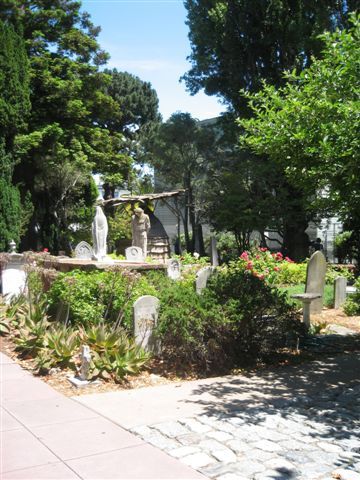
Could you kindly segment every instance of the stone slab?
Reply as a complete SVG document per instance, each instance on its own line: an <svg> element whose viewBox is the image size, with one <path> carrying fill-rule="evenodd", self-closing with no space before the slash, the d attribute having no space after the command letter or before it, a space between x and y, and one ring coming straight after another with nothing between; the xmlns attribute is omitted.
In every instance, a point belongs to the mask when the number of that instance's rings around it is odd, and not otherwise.
<svg viewBox="0 0 360 480"><path fill-rule="evenodd" d="M57 462L58 458L45 446L38 441L31 433L24 428L15 430L7 431L2 434L2 446L0 468L2 473L10 471L16 470ZM4 478L3 474L0 478Z"/></svg>
<svg viewBox="0 0 360 480"><path fill-rule="evenodd" d="M61 462L56 463L52 463L25 469L17 470L11 472L7 472L2 478L4 480L67 480L72 480L81 478L67 466Z"/></svg>
<svg viewBox="0 0 360 480"><path fill-rule="evenodd" d="M66 462L82 478L97 480L114 479L120 480L127 479L131 480L148 479L158 480L163 479L191 479L206 480L204 476L150 445L143 444L132 448L126 448L105 453L90 457L80 458Z"/></svg>
<svg viewBox="0 0 360 480"><path fill-rule="evenodd" d="M41 441L44 444L62 460L67 460L86 456L97 455L108 451L140 445L144 443L140 438L133 435L104 418L97 417L91 419L81 420L57 424L55 429L53 425L38 427L34 427L32 430Z"/></svg>
<svg viewBox="0 0 360 480"><path fill-rule="evenodd" d="M28 400L26 398L22 400L19 398L15 401L6 403L6 409L16 419L27 427L34 427L48 425L55 425L71 421L83 420L98 417L98 415L90 410L83 407L73 400L60 395L57 395L52 397Z"/></svg>

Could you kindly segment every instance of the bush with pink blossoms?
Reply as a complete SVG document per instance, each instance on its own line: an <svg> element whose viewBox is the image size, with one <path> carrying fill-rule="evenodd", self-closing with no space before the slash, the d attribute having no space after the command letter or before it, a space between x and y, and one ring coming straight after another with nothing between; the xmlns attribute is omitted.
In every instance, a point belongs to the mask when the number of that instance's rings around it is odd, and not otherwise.
<svg viewBox="0 0 360 480"><path fill-rule="evenodd" d="M262 280L271 285L287 284L292 283L302 283L306 274L306 264L296 264L289 258L283 256L280 252L272 253L267 248L255 248L248 251L244 251L240 256L232 265L236 264L238 268ZM293 271L292 275L289 275L289 271ZM290 277L292 277L289 283Z"/></svg>

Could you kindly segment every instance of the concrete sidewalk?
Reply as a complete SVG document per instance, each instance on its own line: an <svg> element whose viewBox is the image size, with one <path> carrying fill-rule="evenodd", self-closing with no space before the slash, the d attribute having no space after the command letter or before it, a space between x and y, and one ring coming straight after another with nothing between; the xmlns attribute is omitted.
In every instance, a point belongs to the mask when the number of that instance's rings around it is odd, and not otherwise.
<svg viewBox="0 0 360 480"><path fill-rule="evenodd" d="M35 378L6 356L0 353L1 375L1 446L1 456L0 475L2 480L19 479L56 479L61 480L78 479L204 479L204 476L122 428L117 424L91 409L60 394L39 379Z"/></svg>
<svg viewBox="0 0 360 480"><path fill-rule="evenodd" d="M154 387L79 396L76 400L135 433L143 440L155 446L214 480L330 480L335 477L344 480L360 480L360 353L353 352L302 363L297 366L273 367L246 374L192 381Z"/></svg>

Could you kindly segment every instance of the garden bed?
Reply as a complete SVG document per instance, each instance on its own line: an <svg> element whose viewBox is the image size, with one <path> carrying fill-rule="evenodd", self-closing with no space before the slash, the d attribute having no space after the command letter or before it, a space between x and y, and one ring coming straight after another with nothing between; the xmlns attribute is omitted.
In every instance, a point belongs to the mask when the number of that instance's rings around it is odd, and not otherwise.
<svg viewBox="0 0 360 480"><path fill-rule="evenodd" d="M284 365L292 365L314 358L314 354L287 349L282 349L271 358L267 365L260 363L241 369L233 369L226 371L195 371L190 368L181 370L181 367L156 358L151 361L146 370L134 376L126 376L120 384L110 379L103 380L97 385L93 385L78 389L68 381L68 377L73 375L74 371L57 368L52 369L49 374L39 377L44 381L61 393L67 396L74 396L95 393L101 393L129 389L148 387L183 381L190 381L195 379L230 374L240 374L246 371ZM312 323L322 325L340 325L360 334L360 316L354 317L347 317L341 309L324 309L320 314L312 315ZM36 375L34 359L22 359L15 350L15 344L7 337L0 337L0 350L19 364L26 370Z"/></svg>

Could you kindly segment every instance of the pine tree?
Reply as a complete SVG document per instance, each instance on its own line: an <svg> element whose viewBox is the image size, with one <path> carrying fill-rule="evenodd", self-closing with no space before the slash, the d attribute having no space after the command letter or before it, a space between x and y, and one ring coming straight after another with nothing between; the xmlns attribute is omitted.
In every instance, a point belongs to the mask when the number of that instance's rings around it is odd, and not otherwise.
<svg viewBox="0 0 360 480"><path fill-rule="evenodd" d="M19 189L12 183L15 164L14 151L14 142L16 135L24 129L27 116L30 108L28 62L25 49L24 40L14 31L13 27L0 21L0 250L7 250L12 239L18 244L20 237L20 231L22 223L22 212Z"/></svg>

